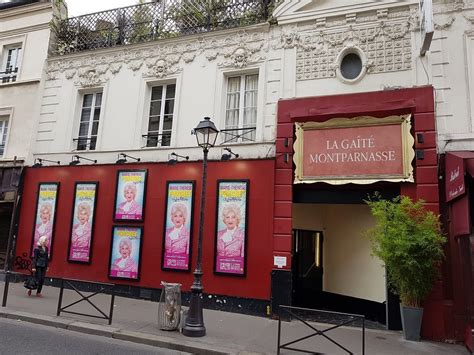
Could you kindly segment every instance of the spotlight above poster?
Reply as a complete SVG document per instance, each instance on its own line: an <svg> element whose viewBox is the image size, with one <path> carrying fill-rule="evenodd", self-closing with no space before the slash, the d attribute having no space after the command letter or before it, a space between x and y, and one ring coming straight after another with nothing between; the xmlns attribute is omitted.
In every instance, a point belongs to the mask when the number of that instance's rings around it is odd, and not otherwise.
<svg viewBox="0 0 474 355"><path fill-rule="evenodd" d="M294 162L296 167L295 172L295 183L308 183L323 182L335 185L351 183L358 184L370 184L378 181L405 182L414 182L412 162L415 155L413 148L414 139L410 132L410 115L377 118L365 116L353 118L337 118L322 122L296 123L296 134Z"/></svg>

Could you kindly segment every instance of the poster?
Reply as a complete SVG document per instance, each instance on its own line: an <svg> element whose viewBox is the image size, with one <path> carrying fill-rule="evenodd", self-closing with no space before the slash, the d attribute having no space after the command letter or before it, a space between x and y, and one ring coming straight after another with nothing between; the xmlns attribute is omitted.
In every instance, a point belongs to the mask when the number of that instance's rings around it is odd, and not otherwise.
<svg viewBox="0 0 474 355"><path fill-rule="evenodd" d="M164 269L183 270L188 271L190 268L190 260L191 240L193 209L194 187L194 182L189 181L187 182L167 182L167 188L166 209L164 227L165 225L163 245L162 268Z"/></svg>
<svg viewBox="0 0 474 355"><path fill-rule="evenodd" d="M46 245L48 248L49 258L51 258L54 233L55 219L56 209L59 190L59 183L40 183L38 191L33 235L33 239L31 251L31 256L33 256L33 251L36 247L40 238L44 236L48 239Z"/></svg>
<svg viewBox="0 0 474 355"><path fill-rule="evenodd" d="M91 259L91 252L93 228L94 224L95 206L98 184L94 182L90 183L76 183L74 195L74 203L71 227L68 260L72 262L81 262L88 263Z"/></svg>
<svg viewBox="0 0 474 355"><path fill-rule="evenodd" d="M117 187L115 199L114 221L143 221L145 198L147 170L130 170L128 171L118 171L117 178Z"/></svg>
<svg viewBox="0 0 474 355"><path fill-rule="evenodd" d="M241 181L218 181L217 196L216 241L215 272L220 273L245 276L246 252L247 218L248 188L248 180Z"/></svg>
<svg viewBox="0 0 474 355"><path fill-rule="evenodd" d="M112 278L138 280L139 278L140 259L141 251L142 231L142 227L124 226L115 226L113 227L109 269L109 277Z"/></svg>

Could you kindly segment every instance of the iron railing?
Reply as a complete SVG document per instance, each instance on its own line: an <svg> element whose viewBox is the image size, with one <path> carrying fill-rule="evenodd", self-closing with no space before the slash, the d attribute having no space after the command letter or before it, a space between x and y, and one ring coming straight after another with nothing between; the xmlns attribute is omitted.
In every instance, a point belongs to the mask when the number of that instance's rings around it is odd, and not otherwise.
<svg viewBox="0 0 474 355"><path fill-rule="evenodd" d="M3 72L0 72L0 82L3 83L15 82L17 79L18 72L18 68L14 68L16 69L9 69Z"/></svg>
<svg viewBox="0 0 474 355"><path fill-rule="evenodd" d="M163 0L105 11L62 20L55 19L52 24L52 29L56 36L56 53L64 54L109 47L150 41L165 38L170 38L187 35L256 24L268 21L276 0Z"/></svg>
<svg viewBox="0 0 474 355"><path fill-rule="evenodd" d="M60 316L61 312L66 313L108 320L107 321L110 326L112 322L115 295L113 292L114 284L100 283L82 280L66 279L61 279L61 283L56 316ZM90 300L93 297L102 293L110 294L111 298L110 301L109 312L108 315ZM86 302L101 315L77 312L68 310L71 307L82 302ZM63 295L65 287L67 287L71 289L80 296L80 299L73 302L65 306L62 305L63 301ZM98 286L99 290L88 295L86 295L80 291L76 285L83 285L85 284Z"/></svg>
<svg viewBox="0 0 474 355"><path fill-rule="evenodd" d="M75 150L79 151L88 150L95 150L97 141L97 136L93 136L91 137L81 137L75 138L74 137L73 142L76 146Z"/></svg>
<svg viewBox="0 0 474 355"><path fill-rule="evenodd" d="M280 305L279 308L282 313L284 312L285 319L288 315L291 319L295 318L301 322L312 331L311 334L303 336L288 342L282 343L282 318L283 314L281 314L278 321L277 351L277 355L279 355L282 349L297 352L313 354L322 354L322 352L318 352L318 347L313 344L310 351L308 348L308 344L306 343L306 349L292 347L298 343L302 343L308 339L319 336L331 343L335 346L334 350L338 350L348 354L354 354L353 350L347 348L347 345L343 345L341 340L340 342L335 340L335 337L331 337L328 333L342 326L353 324L361 324L361 354L365 355L365 316L352 314L311 309ZM319 314L323 313L331 316L336 324L323 329L318 325L310 324L301 313L306 314Z"/></svg>
<svg viewBox="0 0 474 355"><path fill-rule="evenodd" d="M222 140L221 144L234 143L248 143L256 141L256 127L248 127L246 128L235 128L223 129L220 131Z"/></svg>

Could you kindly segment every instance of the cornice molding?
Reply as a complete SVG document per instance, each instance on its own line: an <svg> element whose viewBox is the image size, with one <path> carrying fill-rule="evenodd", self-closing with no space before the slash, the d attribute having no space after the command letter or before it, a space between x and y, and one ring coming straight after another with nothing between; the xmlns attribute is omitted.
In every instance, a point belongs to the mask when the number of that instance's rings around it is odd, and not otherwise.
<svg viewBox="0 0 474 355"><path fill-rule="evenodd" d="M63 74L67 80L74 80L75 84L88 87L102 84L126 68L135 73L141 71L143 77L150 78L164 78L182 71L184 66L194 61L199 55L210 62L215 61L219 67L230 67L240 69L261 62L267 58L265 54L268 50L269 34L267 30L268 26L261 27L265 32L243 30L216 34L212 36L201 36L186 40L159 42L154 42L154 46L122 47L118 50L67 56L49 59L46 72L48 80L59 80Z"/></svg>
<svg viewBox="0 0 474 355"><path fill-rule="evenodd" d="M33 32L43 30L49 30L49 23L44 23L42 24L41 24L25 27L20 28L13 30L8 31L0 32L0 38L12 37L13 36L22 35Z"/></svg>
<svg viewBox="0 0 474 355"><path fill-rule="evenodd" d="M19 16L26 17L31 16L31 13L35 12L39 12L47 10L53 10L52 4L49 2L41 3L29 4L21 6L11 8L3 10L0 10L0 19L4 19L10 17Z"/></svg>

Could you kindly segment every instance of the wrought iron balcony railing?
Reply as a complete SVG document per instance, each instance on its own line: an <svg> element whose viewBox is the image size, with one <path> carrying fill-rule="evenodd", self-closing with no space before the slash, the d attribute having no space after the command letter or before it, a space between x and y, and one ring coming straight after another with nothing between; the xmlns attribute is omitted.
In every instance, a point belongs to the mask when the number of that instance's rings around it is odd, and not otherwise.
<svg viewBox="0 0 474 355"><path fill-rule="evenodd" d="M79 151L84 150L95 150L97 141L97 136L93 136L91 137L82 137L74 138L73 141L75 145L75 150Z"/></svg>
<svg viewBox="0 0 474 355"><path fill-rule="evenodd" d="M254 142L256 138L256 127L247 127L245 128L237 128L223 129L220 131L222 140L221 144L232 143L241 143L239 142L245 143Z"/></svg>
<svg viewBox="0 0 474 355"><path fill-rule="evenodd" d="M150 41L158 39L167 38L255 24L267 21L272 13L275 0L162 0L61 20L55 19L52 24L52 29L56 36L56 53L64 54L109 47Z"/></svg>
<svg viewBox="0 0 474 355"><path fill-rule="evenodd" d="M159 147L170 146L171 138L171 132L164 133L160 134L157 132L150 132L147 134L142 135L142 137L145 141L145 143L144 147Z"/></svg>
<svg viewBox="0 0 474 355"><path fill-rule="evenodd" d="M18 68L14 68L16 69L10 69L3 72L0 72L0 83L7 83L14 82L16 81L18 72Z"/></svg>

